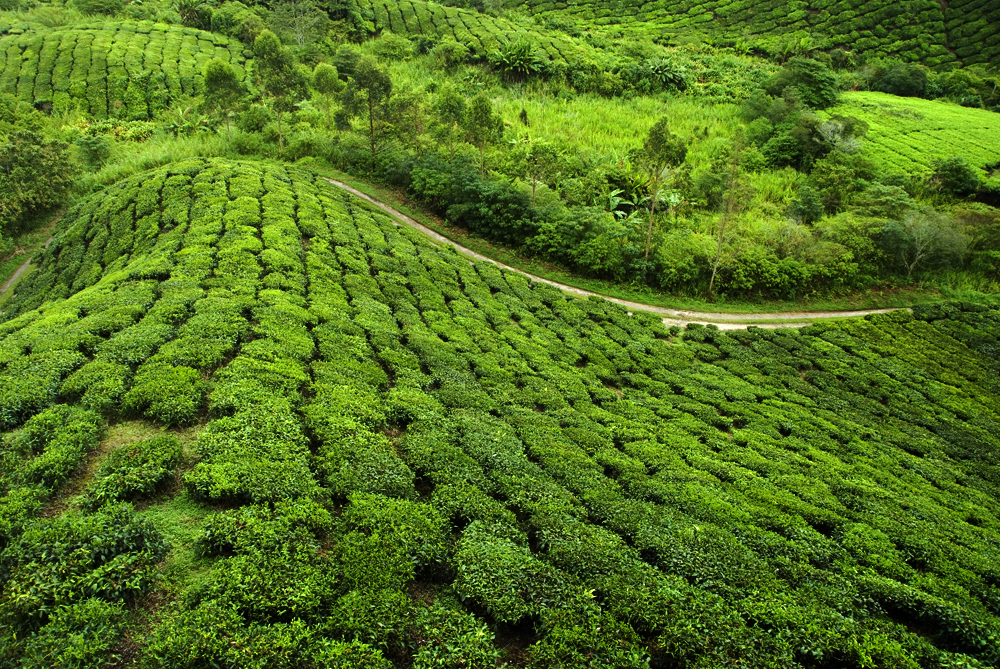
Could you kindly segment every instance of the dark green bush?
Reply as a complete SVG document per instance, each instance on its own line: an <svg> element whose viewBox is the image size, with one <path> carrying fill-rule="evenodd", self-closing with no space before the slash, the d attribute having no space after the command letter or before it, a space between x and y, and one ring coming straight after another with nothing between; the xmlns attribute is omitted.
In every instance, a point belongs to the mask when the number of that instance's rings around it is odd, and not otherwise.
<svg viewBox="0 0 1000 669"><path fill-rule="evenodd" d="M95 474L94 481L85 492L85 504L92 508L97 508L108 502L132 501L149 497L171 479L182 458L182 443L174 436L165 435L118 447L105 458Z"/></svg>

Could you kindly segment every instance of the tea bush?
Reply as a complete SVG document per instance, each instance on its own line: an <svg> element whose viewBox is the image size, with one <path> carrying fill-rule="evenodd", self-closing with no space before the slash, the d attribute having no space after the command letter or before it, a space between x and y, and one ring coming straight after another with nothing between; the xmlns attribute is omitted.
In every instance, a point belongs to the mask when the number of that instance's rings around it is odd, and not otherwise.
<svg viewBox="0 0 1000 669"><path fill-rule="evenodd" d="M132 501L149 497L171 479L182 458L182 443L175 436L165 435L118 447L103 460L95 475L94 481L85 493L86 505L96 509L107 502Z"/></svg>

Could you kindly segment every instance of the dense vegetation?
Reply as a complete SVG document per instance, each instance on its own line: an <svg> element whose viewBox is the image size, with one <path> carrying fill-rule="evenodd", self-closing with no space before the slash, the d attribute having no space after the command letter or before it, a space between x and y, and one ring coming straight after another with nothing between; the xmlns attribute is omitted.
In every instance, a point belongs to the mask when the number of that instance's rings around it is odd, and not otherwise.
<svg viewBox="0 0 1000 669"><path fill-rule="evenodd" d="M63 30L33 30L17 35L0 36L0 94L11 94L38 107L45 106L58 113L77 108L90 119L120 118L125 120L144 121L169 108L173 101L201 90L204 70L209 59L218 58L234 65L242 75L243 46L223 36L192 29L149 22L116 22L77 25Z"/></svg>
<svg viewBox="0 0 1000 669"><path fill-rule="evenodd" d="M1000 666L1000 182L1000 16L990 0L821 2L502 2L498 0L266 0L0 0L0 285L30 257L26 273L0 297L0 667L447 669L477 667L708 669L714 667L933 669ZM327 175L384 188L472 246L626 293L708 302L854 300L870 294L940 291L954 300L796 329L666 327L659 317L596 298L581 299L436 244L327 182Z"/></svg>
<svg viewBox="0 0 1000 669"><path fill-rule="evenodd" d="M1000 422L997 391L1000 312L970 305L947 305L795 331L724 333L703 327L667 331L656 318L599 300L574 300L547 286L433 246L306 171L275 164L190 160L124 181L74 208L0 325L0 415L7 433L3 466L3 593L0 616L19 635L3 639L4 654L51 662L72 638L85 666L96 666L125 632L117 601L142 598L152 585L150 567L169 551L157 527L128 505L150 496L179 462L179 444L168 437L122 446L103 459L80 504L95 511L37 519L38 509L94 447L106 421L142 416L169 426L208 419L184 468L182 494L211 510L196 535L208 572L202 579L174 581L177 605L151 610L149 635L131 628L144 666L387 666L388 659L420 666L492 666L498 658L545 667L713 666L737 660L757 666L990 666L1000 660L997 567ZM78 585L52 590L48 573L69 573Z"/></svg>

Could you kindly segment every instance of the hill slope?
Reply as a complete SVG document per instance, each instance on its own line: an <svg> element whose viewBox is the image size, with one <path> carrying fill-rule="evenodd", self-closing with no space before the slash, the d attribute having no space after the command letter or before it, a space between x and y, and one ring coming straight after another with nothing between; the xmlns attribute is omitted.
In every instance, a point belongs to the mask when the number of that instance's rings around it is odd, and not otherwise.
<svg viewBox="0 0 1000 669"><path fill-rule="evenodd" d="M386 666L386 660L429 668L437 658L490 665L502 645L515 663L539 666L716 666L737 661L756 666L942 666L962 660L990 665L1000 660L999 518L1000 312L950 305L795 331L723 333L702 327L671 335L657 319L596 299L574 300L552 288L439 249L302 169L259 163L193 159L129 179L67 213L37 272L24 281L0 324L0 429L27 428L8 435L0 507L4 569L0 619L20 632L3 650L6 658L24 656L100 618L105 649L118 642L114 601L136 600L152 615L151 636L129 630L146 666ZM140 457L171 473L181 451L175 442L134 443L113 458L97 447L104 422L139 416L166 425L194 423L199 436L182 467L183 487L116 488L107 480L73 473L80 462L101 473ZM31 520L68 478L84 510ZM162 543L176 505L183 505L191 545ZM156 609L151 569L163 557L167 598L182 595L175 608ZM183 571L197 548L204 576ZM103 536L131 537L68 553ZM121 499L151 504L138 516ZM52 573L59 573L66 590L49 588Z"/></svg>
<svg viewBox="0 0 1000 669"><path fill-rule="evenodd" d="M92 118L122 117L143 120L167 106L174 97L196 95L208 59L218 58L231 63L243 74L244 48L239 42L213 33L147 21L136 22L109 21L53 30L35 29L16 35L0 36L0 93L7 93L33 104L51 103L53 111L61 112L77 106Z"/></svg>
<svg viewBox="0 0 1000 669"><path fill-rule="evenodd" d="M825 45L877 55L895 55L932 66L970 65L976 63L1000 64L1000 7L987 0L961 0L945 3L928 0L863 0L852 2L845 0L773 0L763 3L744 0L684 0L678 2L626 0L612 3L588 1L550 2L543 0L525 0L519 8L555 22L575 19L585 25L613 26L669 40L696 30L716 37L763 43L808 37Z"/></svg>
<svg viewBox="0 0 1000 669"><path fill-rule="evenodd" d="M980 109L971 109L945 102L900 97L874 92L844 92L839 104L830 110L831 114L851 115L869 124L866 153L890 171L912 174L930 173L936 161L958 155L980 168L992 167L1000 163L1000 115Z"/></svg>

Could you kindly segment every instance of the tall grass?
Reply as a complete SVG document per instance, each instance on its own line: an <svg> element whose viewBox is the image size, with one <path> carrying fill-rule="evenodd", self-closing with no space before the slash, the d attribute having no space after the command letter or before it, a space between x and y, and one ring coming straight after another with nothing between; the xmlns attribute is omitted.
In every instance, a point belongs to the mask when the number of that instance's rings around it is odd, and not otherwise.
<svg viewBox="0 0 1000 669"><path fill-rule="evenodd" d="M202 134L191 136L175 137L164 134L157 134L144 143L117 142L112 156L107 165L97 172L84 178L81 183L82 192L90 192L134 175L172 162L199 157L211 157L228 155L228 143L222 134Z"/></svg>

